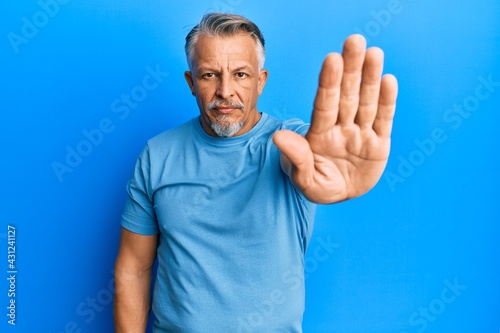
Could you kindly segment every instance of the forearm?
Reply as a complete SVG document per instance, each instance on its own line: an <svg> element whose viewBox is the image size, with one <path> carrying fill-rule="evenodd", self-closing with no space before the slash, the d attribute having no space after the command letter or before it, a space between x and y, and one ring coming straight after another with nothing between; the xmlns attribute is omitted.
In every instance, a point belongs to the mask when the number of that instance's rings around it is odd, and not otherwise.
<svg viewBox="0 0 500 333"><path fill-rule="evenodd" d="M116 289L114 301L114 311L115 333L144 333L146 329L150 307L151 270L135 273L128 272L117 267L115 271L115 279Z"/></svg>

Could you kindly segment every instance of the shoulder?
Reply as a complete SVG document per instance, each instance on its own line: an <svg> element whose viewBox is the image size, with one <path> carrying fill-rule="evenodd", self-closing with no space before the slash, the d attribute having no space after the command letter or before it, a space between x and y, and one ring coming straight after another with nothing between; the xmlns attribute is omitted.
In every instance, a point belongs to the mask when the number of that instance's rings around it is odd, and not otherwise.
<svg viewBox="0 0 500 333"><path fill-rule="evenodd" d="M281 120L270 115L267 115L266 123L268 123L270 127L274 128L274 131L283 130L290 130L298 133L302 135L306 134L309 128L310 124L305 122L301 119L297 118L293 118L285 120Z"/></svg>
<svg viewBox="0 0 500 333"><path fill-rule="evenodd" d="M178 126L164 131L159 134L148 140L147 145L150 149L156 148L157 149L163 147L169 146L173 143L180 141L184 141L188 138L193 136L194 128L193 121L196 119L192 119Z"/></svg>
<svg viewBox="0 0 500 333"><path fill-rule="evenodd" d="M149 165L154 165L160 163L177 151L182 151L185 147L189 145L190 138L195 137L193 119L175 127L164 131L148 140L138 159L142 164Z"/></svg>

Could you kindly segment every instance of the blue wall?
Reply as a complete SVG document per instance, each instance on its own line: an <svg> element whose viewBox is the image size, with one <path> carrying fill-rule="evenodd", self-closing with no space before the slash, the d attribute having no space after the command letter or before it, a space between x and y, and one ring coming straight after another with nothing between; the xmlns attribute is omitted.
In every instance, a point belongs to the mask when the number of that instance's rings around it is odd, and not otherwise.
<svg viewBox="0 0 500 333"><path fill-rule="evenodd" d="M285 118L296 116L308 120L321 62L328 52L339 51L343 39L353 32L364 33L370 44L382 47L386 53L386 71L397 75L401 86L393 136L393 151L385 174L374 190L360 199L319 208L314 234L306 259L307 305L304 324L305 332L384 333L444 332L497 333L500 327L500 211L498 207L498 161L500 110L500 2L493 0L471 1L418 0L260 1L238 0L130 1L64 0L19 1L7 0L0 2L0 146L1 156L0 247L0 332L112 332L112 271L118 244L120 218L125 198L125 186L136 158L148 138L197 115L197 107L182 77L186 66L183 50L184 36L206 11L221 10L244 14L261 26L267 40L269 80L258 109ZM15 227L15 262L8 263L9 226ZM16 327L7 323L10 302L15 301ZM11 274L15 277L15 295L9 295Z"/></svg>

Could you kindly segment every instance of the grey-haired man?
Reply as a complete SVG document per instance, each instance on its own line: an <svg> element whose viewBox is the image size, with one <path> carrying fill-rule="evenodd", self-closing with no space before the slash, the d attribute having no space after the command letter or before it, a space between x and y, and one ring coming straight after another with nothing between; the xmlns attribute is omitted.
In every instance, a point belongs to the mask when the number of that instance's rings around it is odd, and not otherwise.
<svg viewBox="0 0 500 333"><path fill-rule="evenodd" d="M155 315L154 332L301 332L304 307L304 255L313 230L315 203L333 203L357 197L369 191L379 180L389 156L391 131L397 92L397 80L391 75L382 76L383 54L379 48L366 49L366 41L360 35L353 35L346 40L342 54L332 53L324 60L310 126L297 119L281 121L257 110L257 101L264 88L268 75L264 68L265 50L264 38L255 24L241 16L216 13L206 15L186 38L186 51L189 67L185 77L200 110L200 116L174 129L165 132L150 140L140 156L128 185L129 196L122 219L122 235L116 266L115 326L118 333L145 331L150 304ZM150 300L151 271L157 257L158 268L153 298Z"/></svg>

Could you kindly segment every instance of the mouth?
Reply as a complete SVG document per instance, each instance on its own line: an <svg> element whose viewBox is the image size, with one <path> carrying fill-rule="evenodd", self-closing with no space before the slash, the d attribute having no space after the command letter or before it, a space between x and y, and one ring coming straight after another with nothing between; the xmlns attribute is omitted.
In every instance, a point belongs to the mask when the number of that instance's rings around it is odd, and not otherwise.
<svg viewBox="0 0 500 333"><path fill-rule="evenodd" d="M207 107L208 110L220 114L228 114L232 113L237 110L244 110L244 106L243 104L231 101L223 100L218 100L211 102Z"/></svg>
<svg viewBox="0 0 500 333"><path fill-rule="evenodd" d="M221 107L217 107L213 109L219 113L223 114L227 114L231 113L236 110L238 110L238 109L233 107L227 106L219 106Z"/></svg>

